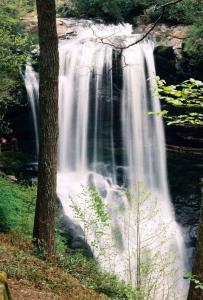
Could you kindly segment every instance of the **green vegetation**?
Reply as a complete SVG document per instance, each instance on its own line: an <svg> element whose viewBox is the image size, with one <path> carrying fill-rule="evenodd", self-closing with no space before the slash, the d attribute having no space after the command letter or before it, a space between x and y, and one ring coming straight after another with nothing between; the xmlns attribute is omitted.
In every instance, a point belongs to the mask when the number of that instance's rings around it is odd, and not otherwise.
<svg viewBox="0 0 203 300"><path fill-rule="evenodd" d="M10 230L16 230L21 232L31 237L32 233L33 222L35 201L36 193L36 187L30 187L26 188L13 182L5 177L6 176L2 175L0 177L0 232L6 232Z"/></svg>
<svg viewBox="0 0 203 300"><path fill-rule="evenodd" d="M44 295L44 299L51 299L64 300L68 299L75 300L83 299L92 300L107 300L108 298L95 292L92 288L88 289L81 285L75 278L70 275L68 271L61 267L58 267L56 264L41 260L33 255L34 250L32 244L26 239L16 233L11 233L6 235L0 234L0 252L1 256L0 267L1 271L6 272L9 278L12 278L12 282L17 286L19 291L24 290L29 291L30 299L34 300L39 299L36 294L37 290L41 296ZM23 300L21 291L15 299ZM12 292L12 283L11 286L11 294Z"/></svg>
<svg viewBox="0 0 203 300"><path fill-rule="evenodd" d="M0 83L0 134L9 133L11 129L7 116L9 112L14 106L23 104L23 82L20 73L20 69L25 63L29 55L32 44L31 38L26 32L20 21L20 19L22 12L25 12L25 8L27 7L23 1L14 1L8 0L1 3L0 8Z"/></svg>
<svg viewBox="0 0 203 300"><path fill-rule="evenodd" d="M171 124L179 125L183 125L187 124L194 125L203 125L203 116L202 112L203 102L203 82L192 79L187 80L182 83L178 85L172 85L168 86L164 80L158 79L158 90L159 98L164 101L163 106L163 111L159 113L165 117L168 125L173 125Z"/></svg>
<svg viewBox="0 0 203 300"><path fill-rule="evenodd" d="M198 15L191 26L188 29L184 45L183 54L183 68L189 72L190 72L190 74L196 78L201 78L199 79L203 80L203 32L203 26L202 17ZM202 13L202 11L199 12Z"/></svg>
<svg viewBox="0 0 203 300"><path fill-rule="evenodd" d="M62 14L62 16L84 17L88 17L93 18L91 17L101 18L105 20L110 20L118 22L124 21L132 12L134 8L133 1L131 0L115 0L111 1L105 0L104 1L98 0L72 0L67 3L66 3L59 5L58 11Z"/></svg>
<svg viewBox="0 0 203 300"><path fill-rule="evenodd" d="M30 158L30 157L21 152L17 152L8 151L4 152L1 152L0 155L0 170L1 170L5 173L10 175L19 176L21 171L22 171L22 166L28 162Z"/></svg>
<svg viewBox="0 0 203 300"><path fill-rule="evenodd" d="M195 289L199 289L203 290L203 283L201 282L200 281L197 276L189 274L188 274L184 276L184 279L189 280L195 284Z"/></svg>
<svg viewBox="0 0 203 300"><path fill-rule="evenodd" d="M60 264L64 268L68 270L68 273L77 278L80 283L86 287L93 289L99 293L102 293L106 295L111 299L120 300L132 300L137 299L142 300L141 298L137 298L137 294L135 290L130 286L132 285L127 285L123 282L118 280L118 278L114 275L101 270L95 260L86 258L79 252L74 255L67 257L61 257Z"/></svg>
<svg viewBox="0 0 203 300"><path fill-rule="evenodd" d="M92 0L72 0L68 1L64 1L58 5L58 10L63 16L86 17L93 17L116 21L118 22L125 21L132 21L132 17L134 17L143 14L148 14L148 20L151 22L155 20L159 17L161 13L160 6L171 1L161 0L156 1L152 0L114 0L110 1ZM194 21L199 13L199 4L198 0L184 0L179 3L169 6L166 10L162 19L162 21L171 24L193 24ZM188 9L188 7L192 7L192 9Z"/></svg>
<svg viewBox="0 0 203 300"><path fill-rule="evenodd" d="M197 0L184 0L174 5L169 6L165 11L161 21L172 25L179 24L189 25L192 24L196 16L197 11L199 11L199 7L198 2ZM157 19L161 13L159 6L171 1L161 0L157 0L159 1L152 1L156 4L149 7L147 12L148 12L151 19L153 21ZM192 6L192 9L188 9L189 7L191 8Z"/></svg>
<svg viewBox="0 0 203 300"><path fill-rule="evenodd" d="M29 242L32 234L35 201L36 195L36 187L25 187L11 181L5 175L1 174L0 177L0 232L5 232L8 234L0 236L0 250L1 256L5 254L6 258L0 265L1 271L5 271L9 277L16 278L21 281L23 285L34 284L35 287L42 288L47 291L52 290L60 294L59 289L62 293L66 293L67 299L75 299L70 297L67 288L70 289L74 282L74 278L67 277L71 275L76 278L84 286L88 289L94 290L98 293L106 294L110 299L125 300L131 300L135 299L135 291L129 286L118 280L116 276L103 271L102 272L96 260L84 257L80 251L70 255L68 249L64 244L59 229L56 230L57 254L57 260L56 264L52 265L33 256L36 255L41 258L43 257L39 249L34 249ZM12 250L8 247L2 247L3 240L9 241L17 248ZM103 210L98 199L95 202L95 208L99 214ZM85 294L85 289L80 292ZM15 230L12 234L8 232ZM89 299L96 299L98 298L86 298ZM104 297L99 299L108 299Z"/></svg>

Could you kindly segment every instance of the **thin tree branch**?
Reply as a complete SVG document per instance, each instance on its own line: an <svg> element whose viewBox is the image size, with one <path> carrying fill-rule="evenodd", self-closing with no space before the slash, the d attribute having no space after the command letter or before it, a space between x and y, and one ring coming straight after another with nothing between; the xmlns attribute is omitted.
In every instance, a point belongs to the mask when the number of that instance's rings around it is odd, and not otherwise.
<svg viewBox="0 0 203 300"><path fill-rule="evenodd" d="M166 10L169 6L174 5L178 3L184 1L182 0L173 0L175 1L171 1L157 7L156 10L161 9L161 13L160 15L149 30L139 39L134 42L129 44L130 45L124 46L119 46L112 43L108 41L108 38L112 36L112 35L108 37L100 38L102 37L97 36L94 30L90 25L90 27L93 32L94 35L100 40L102 44L108 45L113 47L116 49L122 50L127 49L139 43L145 39L154 29L159 22L163 16ZM107 41L107 42L105 41L106 39Z"/></svg>
<svg viewBox="0 0 203 300"><path fill-rule="evenodd" d="M163 8L164 7L165 8L169 6L174 5L178 3L184 1L182 0L174 0L176 1L171 1L162 5L159 6L159 8Z"/></svg>

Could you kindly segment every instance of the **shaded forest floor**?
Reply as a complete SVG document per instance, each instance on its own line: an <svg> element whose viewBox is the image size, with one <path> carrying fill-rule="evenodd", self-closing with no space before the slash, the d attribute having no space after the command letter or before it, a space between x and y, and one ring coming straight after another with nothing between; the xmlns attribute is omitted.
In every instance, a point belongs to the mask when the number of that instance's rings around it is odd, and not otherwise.
<svg viewBox="0 0 203 300"><path fill-rule="evenodd" d="M101 295L90 289L86 288L82 285L72 276L68 274L62 269L53 264L44 261L38 258L33 255L33 248L31 244L28 240L24 239L14 232L9 234L0 234L0 270L6 272L8 276L8 283L14 300L69 300L67 299L76 300L92 300L102 300L109 299L105 296Z"/></svg>

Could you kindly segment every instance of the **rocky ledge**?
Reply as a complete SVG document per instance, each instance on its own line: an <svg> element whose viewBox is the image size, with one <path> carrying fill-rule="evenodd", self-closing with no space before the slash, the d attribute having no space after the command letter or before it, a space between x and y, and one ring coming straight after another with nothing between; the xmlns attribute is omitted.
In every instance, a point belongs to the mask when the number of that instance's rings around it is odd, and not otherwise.
<svg viewBox="0 0 203 300"><path fill-rule="evenodd" d="M175 53L175 54L179 56L181 52L188 27L188 26L179 25L175 26L171 26L164 24L159 24L151 31L151 35L155 37L157 45L158 46L163 45L168 47L172 47ZM149 31L152 28L153 24L143 25L145 24L139 24L135 29L136 32L141 33L145 33Z"/></svg>
<svg viewBox="0 0 203 300"><path fill-rule="evenodd" d="M179 54L182 47L185 36L188 26L179 25L175 26L169 26L165 24L159 24L149 33L156 38L157 45L164 45L173 48L176 53ZM67 35L76 33L76 28L79 21L81 20L60 18L58 15L57 19L57 30L59 37ZM37 16L34 14L28 14L22 18L23 23L25 24L28 30L32 32L37 30ZM134 28L136 33L143 34L147 32L152 28L153 24L144 25L146 24L141 24Z"/></svg>

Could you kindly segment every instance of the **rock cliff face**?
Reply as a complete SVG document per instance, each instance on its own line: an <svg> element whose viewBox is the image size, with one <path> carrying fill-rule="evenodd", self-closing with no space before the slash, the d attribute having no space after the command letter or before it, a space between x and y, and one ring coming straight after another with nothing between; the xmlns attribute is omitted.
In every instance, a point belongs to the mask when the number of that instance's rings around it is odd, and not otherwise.
<svg viewBox="0 0 203 300"><path fill-rule="evenodd" d="M59 38L64 36L64 38L66 34L73 33L76 31L74 29L79 20L71 19L66 19L58 17L57 18L56 20L57 24L57 30ZM37 30L38 26L37 16L33 14L28 14L21 19L24 24L29 32L33 32Z"/></svg>
<svg viewBox="0 0 203 300"><path fill-rule="evenodd" d="M150 36L154 37L155 43L155 48L154 52L156 65L157 74L160 78L164 78L167 82L167 83L171 84L179 82L191 76L189 76L183 72L181 65L181 62L183 58L182 56L184 47L184 41L188 27L188 26L179 25L175 26L169 26L165 24L159 24L150 32ZM153 24L143 25L145 24L139 24L135 29L135 31L142 34L148 32L152 28Z"/></svg>
<svg viewBox="0 0 203 300"><path fill-rule="evenodd" d="M175 26L169 26L165 24L159 24L152 30L151 35L155 37L156 42L157 46L163 45L167 47L171 47L176 55L179 56L181 55L181 50L183 47L183 43L186 33L188 26L179 25ZM137 26L135 29L138 33L144 33L148 32L153 25L154 24L150 24L146 25L142 24Z"/></svg>

